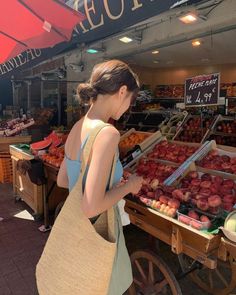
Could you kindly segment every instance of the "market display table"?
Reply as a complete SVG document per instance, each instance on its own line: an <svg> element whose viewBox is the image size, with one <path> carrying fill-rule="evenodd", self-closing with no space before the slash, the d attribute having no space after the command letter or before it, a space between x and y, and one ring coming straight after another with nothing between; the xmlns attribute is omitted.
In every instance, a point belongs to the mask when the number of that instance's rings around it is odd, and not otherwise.
<svg viewBox="0 0 236 295"><path fill-rule="evenodd" d="M173 218L169 217L138 203L132 198L127 198L125 210L130 216L131 223L158 239L171 246L172 252L178 255L182 272L180 276L189 275L193 281L203 289L211 294L223 295L230 294L236 286L236 244L222 237L221 234L213 234L206 232L197 230L186 225ZM147 292L156 292L168 287L172 294L182 294L176 279L166 264L157 256L147 251L138 251L130 255L134 273L134 283L130 290L130 294L136 294L136 287L145 294L150 294ZM162 278L158 283L153 279L157 271L162 274ZM149 267L145 267L145 262Z"/></svg>
<svg viewBox="0 0 236 295"><path fill-rule="evenodd" d="M25 176L19 173L16 168L18 160L33 160L34 156L30 152L29 150L18 145L11 145L10 150L13 166L13 191L17 199L23 199L25 203L33 209L34 213L34 217L37 219L44 215L44 227L47 228L49 227L49 219L48 215L49 210L54 210L60 202L64 200L68 194L67 190L57 187L56 183L56 179L57 175L59 169L49 164L44 163L44 167L46 179L46 183L41 185L34 184L30 179L27 172Z"/></svg>

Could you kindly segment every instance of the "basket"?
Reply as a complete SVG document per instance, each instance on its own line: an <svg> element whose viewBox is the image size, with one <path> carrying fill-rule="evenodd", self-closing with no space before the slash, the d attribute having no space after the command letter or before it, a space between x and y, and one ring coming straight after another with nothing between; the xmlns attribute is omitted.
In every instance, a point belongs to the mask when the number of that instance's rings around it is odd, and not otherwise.
<svg viewBox="0 0 236 295"><path fill-rule="evenodd" d="M12 183L13 181L13 173L12 164L11 155L8 153L0 153L0 182L3 183Z"/></svg>

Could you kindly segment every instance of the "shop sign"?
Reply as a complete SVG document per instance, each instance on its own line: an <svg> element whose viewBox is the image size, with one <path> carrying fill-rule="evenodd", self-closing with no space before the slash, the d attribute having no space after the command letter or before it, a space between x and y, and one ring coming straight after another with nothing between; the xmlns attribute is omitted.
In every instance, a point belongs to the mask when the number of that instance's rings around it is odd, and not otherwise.
<svg viewBox="0 0 236 295"><path fill-rule="evenodd" d="M217 105L218 103L220 87L220 75L219 73L215 73L213 74L197 76L192 78L187 79L185 82L185 105L188 106L196 106Z"/></svg>
<svg viewBox="0 0 236 295"><path fill-rule="evenodd" d="M68 43L64 42L54 47L40 50L38 49L29 49L6 62L0 65L0 79L10 78L11 76L25 68L33 67L43 61L55 56L57 54L70 48L72 49L77 43L89 43L97 41L114 34L120 32L126 28L164 12L177 5L181 2L174 0L68 0L70 1L61 0L71 7L84 13L87 18L74 29L76 33L72 41ZM201 0L185 0L183 4L193 4Z"/></svg>
<svg viewBox="0 0 236 295"><path fill-rule="evenodd" d="M173 0L109 0L71 0L66 3L75 9L80 11L86 15L86 19L78 25L75 30L78 33L78 42L93 42L122 31L123 29L149 18L155 16L168 10L179 1Z"/></svg>
<svg viewBox="0 0 236 295"><path fill-rule="evenodd" d="M24 69L26 69L30 67L33 67L43 61L52 57L53 57L63 50L64 50L68 47L68 43L65 42L55 46L54 48L40 49L29 49L4 63L0 64L0 80L3 79L9 79L11 76L16 74Z"/></svg>

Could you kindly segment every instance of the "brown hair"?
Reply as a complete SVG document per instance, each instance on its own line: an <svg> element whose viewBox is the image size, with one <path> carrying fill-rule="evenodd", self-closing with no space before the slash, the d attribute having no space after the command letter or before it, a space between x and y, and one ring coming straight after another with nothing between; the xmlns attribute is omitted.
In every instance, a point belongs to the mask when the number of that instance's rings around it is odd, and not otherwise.
<svg viewBox="0 0 236 295"><path fill-rule="evenodd" d="M139 81L137 76L126 63L118 60L111 60L99 64L94 67L89 81L88 83L79 84L77 90L77 94L81 100L86 101L93 100L91 101L96 101L98 95L101 94L105 95L106 94L115 94L123 85L127 86L127 90L136 94L138 93L139 89Z"/></svg>

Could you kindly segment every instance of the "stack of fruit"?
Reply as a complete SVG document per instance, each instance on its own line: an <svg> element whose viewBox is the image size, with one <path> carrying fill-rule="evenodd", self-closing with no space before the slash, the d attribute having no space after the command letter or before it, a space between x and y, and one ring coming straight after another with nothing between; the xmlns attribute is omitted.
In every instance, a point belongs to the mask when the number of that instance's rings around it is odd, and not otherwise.
<svg viewBox="0 0 236 295"><path fill-rule="evenodd" d="M65 154L64 150L64 146L60 146L62 147L50 147L47 154L42 155L42 157L41 157L43 161L58 168L59 168L64 158L64 154Z"/></svg>
<svg viewBox="0 0 236 295"><path fill-rule="evenodd" d="M204 168L215 170L232 174L236 174L236 157L231 157L227 155L220 155L218 150L211 150L203 159L197 162L197 165Z"/></svg>
<svg viewBox="0 0 236 295"><path fill-rule="evenodd" d="M164 140L159 143L159 144L155 145L151 152L148 153L147 156L148 159L159 159L168 161L176 163L182 163L185 161L196 152L197 148L198 147L189 146L182 144L183 145L172 142L169 142L165 140Z"/></svg>
<svg viewBox="0 0 236 295"><path fill-rule="evenodd" d="M236 201L236 185L233 180L229 179L224 179L220 176L212 176L209 174L204 174L200 176L200 173L193 171L180 181L180 188L173 191L173 196L178 199L182 201L182 200L189 201L199 209L214 214L218 214L221 208L227 211L231 211Z"/></svg>
<svg viewBox="0 0 236 295"><path fill-rule="evenodd" d="M211 140L215 140L217 144L231 146L236 146L236 120L222 117L223 118L219 121L217 123L213 131L212 131L209 139Z"/></svg>
<svg viewBox="0 0 236 295"><path fill-rule="evenodd" d="M157 162L153 160L143 159L141 159L138 164L136 168L136 173L141 176L142 176L146 179L146 183L144 184L142 188L143 190L148 191L149 185L149 184L154 183L155 183L155 185L151 185L152 189L153 189L157 188L159 183L163 183L165 179L169 177L176 169L177 168L170 165L167 165ZM144 185L147 184L148 188Z"/></svg>
<svg viewBox="0 0 236 295"><path fill-rule="evenodd" d="M141 143L147 138L151 135L149 134L142 133L136 132L132 132L131 134L127 136L122 139L121 140L119 144L120 157L123 158L127 153L130 150Z"/></svg>
<svg viewBox="0 0 236 295"><path fill-rule="evenodd" d="M222 132L227 134L231 134L232 133L236 134L236 120L223 120L219 122L216 126L215 130L218 132Z"/></svg>
<svg viewBox="0 0 236 295"><path fill-rule="evenodd" d="M200 213L195 210L189 209L191 210L183 210L184 213L178 212L178 220L182 222L187 225L189 225L194 228L198 230L200 230L209 229L211 226L211 219L210 217Z"/></svg>
<svg viewBox="0 0 236 295"><path fill-rule="evenodd" d="M189 117L189 119L184 123L183 127L180 132L179 132L175 138L177 140L183 141L186 142L195 142L200 143L213 122L213 118L202 118L199 116L195 116L197 117Z"/></svg>

